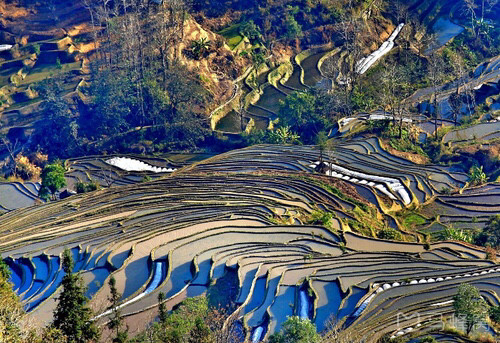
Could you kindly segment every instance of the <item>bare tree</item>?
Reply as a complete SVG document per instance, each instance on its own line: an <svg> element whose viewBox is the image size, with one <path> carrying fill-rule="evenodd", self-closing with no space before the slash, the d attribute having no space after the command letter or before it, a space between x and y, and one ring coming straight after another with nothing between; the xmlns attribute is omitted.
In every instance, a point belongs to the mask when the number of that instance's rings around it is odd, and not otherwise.
<svg viewBox="0 0 500 343"><path fill-rule="evenodd" d="M449 103L452 109L453 115L454 125L457 126L458 117L463 103L462 90L467 82L467 77L466 73L465 64L462 56L457 52L456 52L451 55L451 65L452 69L455 79L455 90L449 97Z"/></svg>
<svg viewBox="0 0 500 343"><path fill-rule="evenodd" d="M324 332L321 338L321 343L354 343L363 342L362 337L355 331L348 328L343 328L342 326L343 322L337 321L333 314L326 322Z"/></svg>
<svg viewBox="0 0 500 343"><path fill-rule="evenodd" d="M6 148L9 154L9 163L13 166L11 167L14 176L17 176L17 164L16 155L19 150L20 146L19 141L16 139L13 144L8 138L2 137L2 141Z"/></svg>
<svg viewBox="0 0 500 343"><path fill-rule="evenodd" d="M99 168L98 172L98 176L105 182L107 188L109 188L117 181L114 177L115 173L112 169L111 167L105 166L104 165Z"/></svg>
<svg viewBox="0 0 500 343"><path fill-rule="evenodd" d="M438 100L438 89L443 79L443 67L444 63L442 58L437 52L433 52L428 58L429 62L428 65L429 77L431 85L432 91L430 102L434 108L433 112L435 127L435 137L437 140L438 131L438 123L437 125L440 110Z"/></svg>
<svg viewBox="0 0 500 343"><path fill-rule="evenodd" d="M471 27L474 34L475 36L476 34L476 24L477 18L476 13L477 5L474 0L464 0L463 3L463 13L470 17Z"/></svg>

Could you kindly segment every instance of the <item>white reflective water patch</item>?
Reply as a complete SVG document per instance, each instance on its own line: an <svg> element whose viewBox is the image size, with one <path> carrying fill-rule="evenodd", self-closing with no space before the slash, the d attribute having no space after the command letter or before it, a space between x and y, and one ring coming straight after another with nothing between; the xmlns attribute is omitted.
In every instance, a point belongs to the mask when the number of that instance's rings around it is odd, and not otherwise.
<svg viewBox="0 0 500 343"><path fill-rule="evenodd" d="M388 39L375 51L366 57L359 60L356 65L356 72L360 74L364 74L373 64L383 56L389 52L394 46L394 41L404 26L404 23L400 23L392 33Z"/></svg>
<svg viewBox="0 0 500 343"><path fill-rule="evenodd" d="M302 319L309 319L308 309L309 307L309 303L307 295L305 291L303 290L302 289L299 293L299 298L300 300L299 305L300 303L299 312L299 317Z"/></svg>
<svg viewBox="0 0 500 343"><path fill-rule="evenodd" d="M354 171L348 169L332 163L326 163L328 169L325 173L326 175L361 184L366 184L377 189L392 200L396 200L396 196L387 189L388 188L400 196L405 205L409 205L411 201L410 195L402 184L398 179L386 177L382 177ZM317 161L311 164L310 167L314 168L321 162Z"/></svg>
<svg viewBox="0 0 500 343"><path fill-rule="evenodd" d="M114 157L105 161L105 162L126 171L149 171L157 173L166 172L172 172L176 170L172 168L164 168L151 165L139 160L126 157Z"/></svg>
<svg viewBox="0 0 500 343"><path fill-rule="evenodd" d="M431 306L442 306L450 304L454 302L454 300L451 300L447 301L433 304L429 305Z"/></svg>
<svg viewBox="0 0 500 343"><path fill-rule="evenodd" d="M252 335L252 343L257 343L261 341L262 337L261 337L263 333L263 328L262 326L258 326L254 331Z"/></svg>

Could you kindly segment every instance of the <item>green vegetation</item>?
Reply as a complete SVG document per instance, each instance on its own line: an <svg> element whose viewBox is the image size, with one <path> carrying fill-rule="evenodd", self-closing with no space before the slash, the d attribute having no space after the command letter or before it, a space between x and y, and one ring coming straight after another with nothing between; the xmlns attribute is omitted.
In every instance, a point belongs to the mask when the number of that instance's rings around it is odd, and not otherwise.
<svg viewBox="0 0 500 343"><path fill-rule="evenodd" d="M85 296L85 290L81 276L73 273L73 269L74 265L71 253L68 249L64 249L62 263L65 274L62 280L62 288L54 314L54 319L53 324L54 328L59 329L67 338L68 342L73 343L83 343L98 340L100 333L95 323L91 320L93 316L91 309L87 305L88 300Z"/></svg>
<svg viewBox="0 0 500 343"><path fill-rule="evenodd" d="M401 234L397 231L395 229L389 228L384 228L377 232L377 237L381 239L396 240L400 240L401 238Z"/></svg>
<svg viewBox="0 0 500 343"><path fill-rule="evenodd" d="M191 43L191 50L195 59L199 60L208 50L210 48L211 42L211 41L205 38L201 38L197 40L193 40Z"/></svg>
<svg viewBox="0 0 500 343"><path fill-rule="evenodd" d="M329 212L319 210L315 210L317 211L312 212L308 221L309 224L317 225L321 225L327 228L332 229L333 229L333 214Z"/></svg>
<svg viewBox="0 0 500 343"><path fill-rule="evenodd" d="M448 5L440 1L409 2L373 1L212 1L204 0L165 2L144 7L140 3L112 2L87 6L92 18L93 38L76 37L73 42L91 43L95 38L100 43L89 59L77 52L53 51L61 42L29 35L29 44L24 37L15 37L13 68L2 68L1 80L9 85L2 89L0 106L8 103L12 97L28 98L36 111L17 108L2 117L3 122L14 121L19 133L8 131L14 139L5 144L4 155L15 165L13 175L34 178L41 173L42 187L39 196L54 199L59 189L65 186L64 165L54 161L79 155L109 155L133 150L152 155L166 152L220 151L262 142L296 146L257 147L184 168L184 160L171 178L155 178L156 182L103 190L74 200L24 210L30 217L12 220L18 213L1 215L1 232L16 242L0 241L0 249L26 255L35 244L40 251L52 250L44 246L46 238L73 244L99 239L99 245L110 251L124 238L134 246L128 255L90 256L107 264L110 312L98 325L107 326L113 342L219 343L237 341L230 332L240 281L262 298L262 280L268 308L251 312L251 322L266 323L270 314L280 315L275 308L283 298L293 307L296 300L297 280L283 285L288 261L299 282L308 281L310 298L315 297L315 316L325 315L319 294L328 290L325 279L331 261L337 275L349 269L344 280L335 275L344 312L361 300L354 279L373 280L369 272L401 274L408 282L415 279L412 268L399 268L399 262L411 263L422 275L437 275L445 263L453 273L477 267L479 272L494 262L500 244L500 214L491 219L479 233L487 217L474 208L479 194L469 188L464 194L455 191L465 185L465 176L443 166L410 165L382 150L387 147L445 163L469 159L456 153L461 147L442 143L446 129L438 131L439 110L427 112L436 128L434 137L419 143L420 127L403 122L403 114L413 113L411 106L424 98L436 109L442 82L460 81L490 54L500 54L498 29L486 19L497 19L483 7L471 1L459 5L471 6L465 14L451 12L453 19L471 26L455 42L432 54L424 54L427 37L418 38L425 29L420 21L434 22L435 16L448 14ZM168 280L161 281L169 295L185 289L187 294L209 287L205 296L189 298L177 304L184 297L183 291L168 299L164 293L158 293L159 322L155 320L146 331L130 339L119 306L122 295L118 292L115 276L134 277L135 269L149 268L151 260L140 254L156 243L148 240L171 230L180 243L165 242L156 252L158 257L168 254ZM94 322L81 276L75 273L71 253L66 249L63 255L64 276L52 326L33 334L29 343L85 343L99 339L99 330ZM375 190L380 185L343 176L344 180L334 180L309 168L318 151L306 145L317 143L322 163L327 153L329 160L354 169L387 177L409 175L403 186L413 191L415 200L392 221L385 209L401 208L401 204ZM353 247L347 238L350 232L332 232L339 225L371 237L390 240L416 240L430 251L429 235L487 246L485 259L467 244L447 244L452 247L419 255L404 251L386 253ZM366 122L367 132L383 139L382 147L360 139L335 149L328 145L328 134L341 116L379 109L392 116L392 119ZM8 281L8 266L0 259L0 342L28 343L20 326L25 315ZM465 316L468 335L487 314L493 322L499 322L498 306L489 309L476 287L461 285L454 299L456 315ZM309 320L289 316L280 331L271 335L270 343L318 343L324 340ZM393 50L362 76L355 71L356 61L379 44L393 23L407 23ZM251 117L247 132L241 134L211 133L206 116L217 106L213 98L238 112L240 130ZM478 186L494 179L492 170L499 167L497 155L488 159L476 156L461 166L469 172L469 185ZM387 308L372 302L376 319L368 316L356 323L365 336L387 331ZM20 264L26 262L21 278L32 286L40 282L35 259L19 258ZM460 94L461 86L449 97L456 127L463 100L472 100L476 94ZM280 104L248 106L248 92L270 95L263 103L281 98ZM222 38L199 38L197 20L204 30L219 30L233 51L225 50ZM17 150L30 157L35 152L47 154L51 162L42 170ZM75 184L78 193L91 192L100 188L88 173L89 181ZM410 304L415 293L410 289L395 295L395 303ZM75 68L74 78L83 81L76 87L56 76ZM475 107L476 112L463 121L477 121L488 110L486 103ZM144 173L125 173L130 182L146 182L152 179ZM436 213L420 215L416 203L433 203ZM464 211L463 221L453 221L461 215L443 211L441 223L437 203L441 202L451 211ZM412 102L408 96L421 87L430 87L429 94ZM424 290L429 299L444 296L437 285ZM311 87L323 73L332 81L331 86ZM191 277L209 275L203 283L186 290ZM33 185L11 184L19 193L30 193ZM244 275L240 266L258 265L255 275ZM155 300L145 296L134 303L134 310ZM319 70L319 65L331 58L333 70ZM213 217L226 225L207 229ZM195 258L178 249L195 246ZM388 334L380 342L402 342L405 338L390 339ZM258 221L258 225L239 225L238 221ZM248 70L251 76L241 82L242 70ZM241 242L237 238L242 233L253 240ZM137 294L144 287L128 290L124 293ZM396 243L378 241L377 244L397 247ZM244 307L233 318L249 314ZM300 66L291 62L301 52ZM405 232L425 226L426 232ZM420 339L421 342L436 342L431 336ZM486 273L474 273L474 283ZM187 223L193 232L183 235ZM21 148L14 145L16 139L23 140ZM64 225L71 225L73 232L65 232ZM339 253L354 252L337 260ZM436 263L433 254L446 262ZM39 292L30 288L18 293ZM246 328L249 315L241 320ZM470 220L468 210L478 216ZM122 310L132 318L138 314ZM252 127L269 128L250 132ZM0 211L10 211L1 203ZM470 262L457 257L470 256ZM341 47L327 52L326 47Z"/></svg>
<svg viewBox="0 0 500 343"><path fill-rule="evenodd" d="M116 281L114 277L115 276L111 276L108 283L110 290L109 303L110 301L112 311L112 315L107 325L108 329L114 332L114 337L112 341L114 343L126 343L128 340L128 329L122 329L123 325L121 313L120 309L118 307L120 300L122 296L116 288Z"/></svg>
<svg viewBox="0 0 500 343"><path fill-rule="evenodd" d="M418 340L419 343L437 343L437 341L434 337L430 336L427 336Z"/></svg>
<svg viewBox="0 0 500 343"><path fill-rule="evenodd" d="M94 191L100 188L100 185L95 181L91 180L91 181L85 183L85 182L78 181L76 184L76 192L79 193L85 193L89 192Z"/></svg>
<svg viewBox="0 0 500 343"><path fill-rule="evenodd" d="M424 217L417 213L413 212L406 212L398 216L402 217L402 222L403 226L410 229L414 229L420 225L424 225L427 221Z"/></svg>
<svg viewBox="0 0 500 343"><path fill-rule="evenodd" d="M483 171L483 166L479 166L475 165L470 168L468 176L469 176L469 183L472 185L479 185L483 184L487 181L488 177L487 176Z"/></svg>
<svg viewBox="0 0 500 343"><path fill-rule="evenodd" d="M474 241L474 237L472 232L466 231L462 229L452 228L446 228L445 230L440 233L440 239L445 240L454 240L466 242L471 243Z"/></svg>
<svg viewBox="0 0 500 343"><path fill-rule="evenodd" d="M475 242L476 244L484 246L490 246L494 248L500 247L500 214L491 217L481 233L476 237Z"/></svg>
<svg viewBox="0 0 500 343"><path fill-rule="evenodd" d="M32 53L35 53L33 54L39 55L41 50L40 49L40 44L36 43L32 45Z"/></svg>
<svg viewBox="0 0 500 343"><path fill-rule="evenodd" d="M54 78L45 80L38 85L37 90L42 98L41 111L44 119L40 124L36 126L32 139L32 149L35 150L39 148L45 153L47 153L51 159L58 157L66 158L71 156L77 148L78 144L77 140L78 136L78 125L68 103L63 97L64 90L62 80Z"/></svg>
<svg viewBox="0 0 500 343"><path fill-rule="evenodd" d="M160 342L193 343L213 343L223 341L231 341L231 339L236 339L233 331L224 326L224 321L227 317L224 311L210 307L207 298L203 296L186 299L180 304L170 313L166 313L164 307L160 307L160 320L147 330L141 333L130 341L133 343ZM163 296L159 296L159 300L163 301Z"/></svg>
<svg viewBox="0 0 500 343"><path fill-rule="evenodd" d="M294 144L300 142L300 136L297 134L291 131L289 126L282 126L271 132L269 134L269 138L270 142L277 144Z"/></svg>
<svg viewBox="0 0 500 343"><path fill-rule="evenodd" d="M454 300L453 305L456 315L464 318L465 322L467 336L471 333L475 326L485 319L488 313L488 305L485 300L481 298L479 291L477 288L469 284L463 283L459 287L457 292L453 299Z"/></svg>
<svg viewBox="0 0 500 343"><path fill-rule="evenodd" d="M261 42L261 35L259 27L255 24L253 20L248 20L250 21L245 21L240 24L239 28L239 32L244 36L248 38L252 44L257 44Z"/></svg>
<svg viewBox="0 0 500 343"><path fill-rule="evenodd" d="M418 141L419 132L416 128L410 125L398 123L398 124L394 121L386 119L388 120L379 120L373 121L371 120L367 121L367 126L368 132L374 133L378 136L388 140L389 146L396 150L406 152L415 153L423 156L428 157L427 152L424 150L422 145Z"/></svg>
<svg viewBox="0 0 500 343"><path fill-rule="evenodd" d="M496 306L494 306L490 307L489 312L489 317L492 321L496 323L500 323L500 306L498 305Z"/></svg>
<svg viewBox="0 0 500 343"><path fill-rule="evenodd" d="M65 171L63 166L59 163L53 163L45 166L42 172L41 176L42 180L42 184L39 192L39 196L44 199L49 199L49 191L52 195L52 199L55 199L56 192L58 191L66 185L66 180L64 176Z"/></svg>
<svg viewBox="0 0 500 343"><path fill-rule="evenodd" d="M21 341L21 337L20 318L22 314L22 310L17 295L12 291L12 286L8 281L10 275L10 271L4 260L0 257L0 330L0 341L17 343Z"/></svg>
<svg viewBox="0 0 500 343"><path fill-rule="evenodd" d="M286 97L284 101L280 102L280 109L278 113L279 123L279 127L290 127L291 130L298 133L303 143L308 144L315 143L316 137L320 132L324 132L331 126L330 122L333 118L332 109L329 102L330 98L327 94L317 93L294 92Z"/></svg>
<svg viewBox="0 0 500 343"><path fill-rule="evenodd" d="M218 32L221 35L225 38L228 45L231 49L233 49L243 40L243 36L240 33L240 24L234 24Z"/></svg>
<svg viewBox="0 0 500 343"><path fill-rule="evenodd" d="M296 316L292 316L287 319L283 324L281 328L279 333L276 333L270 336L269 341L271 343L320 343L320 335L316 332L316 328L314 324L308 319L301 319Z"/></svg>

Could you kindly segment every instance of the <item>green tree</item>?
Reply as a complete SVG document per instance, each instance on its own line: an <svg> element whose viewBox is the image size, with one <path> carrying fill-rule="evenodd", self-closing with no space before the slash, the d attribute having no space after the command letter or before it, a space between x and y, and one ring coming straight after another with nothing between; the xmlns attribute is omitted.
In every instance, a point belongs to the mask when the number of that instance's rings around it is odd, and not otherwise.
<svg viewBox="0 0 500 343"><path fill-rule="evenodd" d="M285 34L287 38L292 39L302 36L302 26L296 21L295 16L299 11L299 7L297 6L288 6L286 12L287 12L285 16L285 26L286 30Z"/></svg>
<svg viewBox="0 0 500 343"><path fill-rule="evenodd" d="M243 35L247 37L251 42L260 42L261 34L259 28L254 22L253 20L249 20L244 22L240 25L239 32Z"/></svg>
<svg viewBox="0 0 500 343"><path fill-rule="evenodd" d="M167 319L167 312L166 307L164 302L165 300L165 293L161 292L158 295L159 318L160 322L160 323L165 324Z"/></svg>
<svg viewBox="0 0 500 343"><path fill-rule="evenodd" d="M311 93L297 92L293 92L282 101L280 101L280 108L278 113L279 123L278 125L284 127L289 126L291 130L298 133L302 139L304 143L311 144L315 144L315 138L319 132L324 131L328 125L328 121L324 115L325 109L321 97L315 95Z"/></svg>
<svg viewBox="0 0 500 343"><path fill-rule="evenodd" d="M19 299L12 289L12 284L8 281L10 276L10 269L0 255L0 342L9 342L16 343L21 342L21 330L19 326L23 311Z"/></svg>
<svg viewBox="0 0 500 343"><path fill-rule="evenodd" d="M40 44L36 43L35 42L32 46L32 53L37 54L35 55L40 55L41 50L40 48Z"/></svg>
<svg viewBox="0 0 500 343"><path fill-rule="evenodd" d="M133 84L130 79L124 73L116 72L102 71L95 74L89 90L93 100L90 109L80 116L80 125L88 139L97 139L104 136L112 136L122 132L127 131L130 127L128 120L135 118L136 106L139 100L136 93L133 88Z"/></svg>
<svg viewBox="0 0 500 343"><path fill-rule="evenodd" d="M475 240L476 244L484 246L489 245L493 247L500 247L500 214L491 217L481 233L477 236Z"/></svg>
<svg viewBox="0 0 500 343"><path fill-rule="evenodd" d="M206 297L201 296L199 297L189 298L183 301L180 306L167 315L165 311L165 321L161 324L159 328L161 331L159 335L164 342L175 343L187 343L191 336L193 329L197 335L196 331L202 328L195 329L197 318L201 318L203 319L207 317L209 312L208 301Z"/></svg>
<svg viewBox="0 0 500 343"><path fill-rule="evenodd" d="M500 323L500 306L498 305L496 306L494 306L490 307L489 311L489 315L490 319L496 323Z"/></svg>
<svg viewBox="0 0 500 343"><path fill-rule="evenodd" d="M316 326L308 319L301 319L296 316L292 316L287 319L283 324L279 333L276 333L270 336L269 343L315 343L320 342L320 336L316 330Z"/></svg>
<svg viewBox="0 0 500 343"><path fill-rule="evenodd" d="M69 343L85 343L99 340L100 333L96 325L92 320L93 315L91 310L87 305L88 298L85 295L85 289L81 276L73 273L74 264L69 249L65 249L63 253L62 266L65 274L62 280L62 288L54 314L53 326L63 332L66 336Z"/></svg>
<svg viewBox="0 0 500 343"><path fill-rule="evenodd" d="M77 122L71 111L68 102L63 98L64 92L61 81L57 79L47 79L39 84L36 88L39 93L42 100L40 113L43 119L39 121L35 127L31 142L33 148L39 147L44 152L48 154L52 157L69 157L76 148L79 129Z"/></svg>
<svg viewBox="0 0 500 343"><path fill-rule="evenodd" d="M45 166L43 170L41 175L42 181L41 187L39 193L40 197L46 199L47 199L50 191L53 200L55 197L55 193L60 189L66 186L66 180L64 176L64 169L60 163L53 163Z"/></svg>
<svg viewBox="0 0 500 343"><path fill-rule="evenodd" d="M112 315L107 325L110 330L115 332L115 336L113 339L113 343L126 343L128 340L128 329L122 330L123 322L120 309L119 308L119 303L121 296L116 287L116 281L113 275L109 280L108 284L110 288L110 297L108 298L111 304L112 310Z"/></svg>
<svg viewBox="0 0 500 343"><path fill-rule="evenodd" d="M320 163L324 162L323 161L323 156L328 144L328 137L324 131L320 131L316 137L316 143L319 149L320 153Z"/></svg>
<svg viewBox="0 0 500 343"><path fill-rule="evenodd" d="M468 336L476 325L486 318L488 311L488 305L485 300L481 298L480 294L478 289L472 285L463 283L459 287L457 292L453 298L454 302L453 304L455 312L455 315L465 320L466 332Z"/></svg>

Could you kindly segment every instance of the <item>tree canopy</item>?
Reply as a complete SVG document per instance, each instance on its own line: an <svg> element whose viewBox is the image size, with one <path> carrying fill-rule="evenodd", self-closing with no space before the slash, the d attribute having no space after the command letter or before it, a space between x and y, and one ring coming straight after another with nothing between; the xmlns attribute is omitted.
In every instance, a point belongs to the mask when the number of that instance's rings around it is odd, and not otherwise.
<svg viewBox="0 0 500 343"><path fill-rule="evenodd" d="M484 246L489 245L496 248L500 246L500 214L491 217L481 233L477 236L476 240L476 244Z"/></svg>
<svg viewBox="0 0 500 343"><path fill-rule="evenodd" d="M62 264L65 275L62 280L62 288L54 314L53 326L63 332L66 336L69 343L85 343L98 340L100 333L95 323L91 320L93 316L91 309L87 305L88 298L85 295L85 288L83 285L83 281L80 275L73 273L74 266L72 257L69 249L65 249L63 253Z"/></svg>
<svg viewBox="0 0 500 343"><path fill-rule="evenodd" d="M40 189L39 194L42 198L48 198L49 191L53 197L58 190L66 186L66 180L64 176L65 171L60 163L53 163L45 166L42 172L42 184Z"/></svg>
<svg viewBox="0 0 500 343"><path fill-rule="evenodd" d="M316 343L320 341L320 336L316 330L316 326L308 319L302 319L296 316L292 316L287 319L283 324L279 333L276 333L270 336L269 343Z"/></svg>
<svg viewBox="0 0 500 343"><path fill-rule="evenodd" d="M489 308L485 300L481 298L479 291L477 288L469 284L464 283L460 285L456 294L453 298L454 302L453 304L456 316L460 319L464 320L465 327L468 335L473 330L475 326L485 319Z"/></svg>
<svg viewBox="0 0 500 343"><path fill-rule="evenodd" d="M284 127L289 127L294 132L298 133L304 143L309 144L314 143L317 134L327 128L329 124L326 115L330 112L326 108L322 97L311 93L301 92L294 92L289 95L280 103L280 107L278 115L279 119L279 126Z"/></svg>

